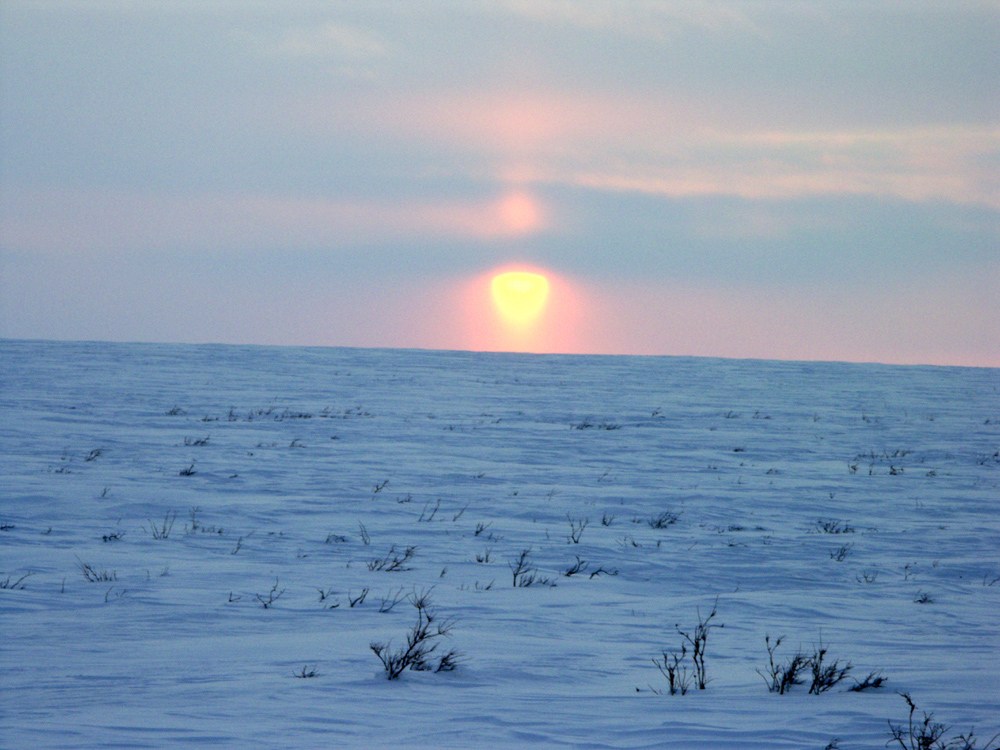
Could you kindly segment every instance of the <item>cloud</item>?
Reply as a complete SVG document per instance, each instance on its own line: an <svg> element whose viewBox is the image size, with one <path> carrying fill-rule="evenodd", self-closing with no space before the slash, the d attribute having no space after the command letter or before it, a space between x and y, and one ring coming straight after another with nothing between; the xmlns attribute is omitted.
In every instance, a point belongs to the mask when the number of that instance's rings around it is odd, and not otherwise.
<svg viewBox="0 0 1000 750"><path fill-rule="evenodd" d="M384 39L370 31L344 24L327 22L316 26L305 26L286 29L274 40L263 41L257 37L262 42L264 50L272 55L311 58L340 57L356 60L367 60L385 56L388 51L388 46Z"/></svg>
<svg viewBox="0 0 1000 750"><path fill-rule="evenodd" d="M650 169L639 164L629 165L624 175L584 175L582 182L667 195L733 195L746 198L789 199L826 195L889 197L916 202L940 201L1000 208L1000 182L990 165L1000 154L1000 129L958 126L869 132L814 132L778 131L710 136L698 147L705 150L696 164L686 164L683 159L668 160Z"/></svg>
<svg viewBox="0 0 1000 750"><path fill-rule="evenodd" d="M303 101L292 107L297 113L293 127L335 134L338 130L356 135L367 128L403 144L431 143L451 154L442 159L439 166L468 172L470 164L488 165L492 173L479 175L506 182L560 184L673 197L702 196L736 196L751 199L797 199L814 196L873 196L918 202L937 201L1000 208L1000 181L994 166L1000 159L1000 127L984 125L955 124L814 130L794 127L755 128L736 119L724 126L695 99L649 100L639 96L541 90L516 92L436 92L425 95L401 95L390 100L361 98L348 110L335 99Z"/></svg>
<svg viewBox="0 0 1000 750"><path fill-rule="evenodd" d="M419 242L431 239L486 241L532 235L547 229L553 220L541 199L527 191L508 191L486 199L447 200L430 198L404 201L326 198L232 193L208 193L177 195L101 190L29 190L7 197L0 206L5 248L12 251L42 253L126 251L144 253L205 247L220 250L286 249L291 250L358 248L393 241Z"/></svg>
<svg viewBox="0 0 1000 750"><path fill-rule="evenodd" d="M662 0L633 0L628 3L613 4L599 0L488 0L484 4L488 10L507 13L527 21L574 27L588 30L617 33L625 36L663 40L692 29L714 32L746 32L762 35L763 31L745 7L729 2L706 0L696 3L666 2Z"/></svg>

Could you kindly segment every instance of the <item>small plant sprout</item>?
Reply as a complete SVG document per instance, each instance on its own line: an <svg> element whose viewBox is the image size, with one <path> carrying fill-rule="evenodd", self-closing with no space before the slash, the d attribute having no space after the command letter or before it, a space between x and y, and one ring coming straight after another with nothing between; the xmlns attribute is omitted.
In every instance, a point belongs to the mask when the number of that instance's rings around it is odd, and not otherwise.
<svg viewBox="0 0 1000 750"><path fill-rule="evenodd" d="M531 551L530 549L524 549L514 561L508 563L512 573L512 585L515 587L523 586L522 580L534 570L529 563L529 559Z"/></svg>
<svg viewBox="0 0 1000 750"><path fill-rule="evenodd" d="M829 552L829 558L837 562L843 562L847 557L853 547L853 544L844 544Z"/></svg>
<svg viewBox="0 0 1000 750"><path fill-rule="evenodd" d="M540 575L537 569L532 566L529 560L531 551L530 549L524 549L515 560L508 563L512 573L512 583L515 588L526 588L537 584L553 586L555 585L550 578Z"/></svg>
<svg viewBox="0 0 1000 750"><path fill-rule="evenodd" d="M565 577L570 577L586 570L589 565L587 561L582 559L579 555L576 555L576 560L564 573Z"/></svg>
<svg viewBox="0 0 1000 750"><path fill-rule="evenodd" d="M567 519L570 525L570 532L568 536L568 541L574 544L578 544L582 536L583 532L589 523L589 519L585 518L579 519L574 519L567 515Z"/></svg>
<svg viewBox="0 0 1000 750"><path fill-rule="evenodd" d="M176 518L176 512L171 511L166 514L162 523L157 523L150 520L147 527L154 539L160 540L169 538L171 532Z"/></svg>
<svg viewBox="0 0 1000 750"><path fill-rule="evenodd" d="M647 522L650 527L654 529L664 529L676 523L679 519L678 514L666 511L660 513L657 515L650 518Z"/></svg>
<svg viewBox="0 0 1000 750"><path fill-rule="evenodd" d="M317 588L320 603L323 604L324 608L334 609L340 606L340 602L336 600L332 600L333 588ZM328 599L332 599L330 603L327 602Z"/></svg>
<svg viewBox="0 0 1000 750"><path fill-rule="evenodd" d="M829 534L841 534L854 533L856 529L845 522L832 519L819 519L816 525L819 532Z"/></svg>
<svg viewBox="0 0 1000 750"><path fill-rule="evenodd" d="M308 665L304 665L301 670L294 673L294 677L299 678L313 678L318 676L318 672L316 671L315 667L309 667Z"/></svg>
<svg viewBox="0 0 1000 750"><path fill-rule="evenodd" d="M274 602L283 595L286 589L279 589L279 583L277 578L270 590L267 594L256 594L255 599L264 609L268 609L272 607Z"/></svg>
<svg viewBox="0 0 1000 750"><path fill-rule="evenodd" d="M440 508L442 500L438 498L432 507L429 500L425 505L418 519L418 522L432 522Z"/></svg>
<svg viewBox="0 0 1000 750"><path fill-rule="evenodd" d="M25 588L24 581L34 573L29 572L19 578L14 579L10 576L0 580L0 589L15 590L22 590Z"/></svg>

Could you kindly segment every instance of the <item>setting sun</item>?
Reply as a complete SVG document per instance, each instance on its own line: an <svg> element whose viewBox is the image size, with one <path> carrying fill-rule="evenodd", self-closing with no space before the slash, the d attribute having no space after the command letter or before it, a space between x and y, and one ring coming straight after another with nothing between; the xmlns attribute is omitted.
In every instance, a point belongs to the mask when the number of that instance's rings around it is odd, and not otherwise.
<svg viewBox="0 0 1000 750"><path fill-rule="evenodd" d="M543 310L548 299L549 283L545 276L537 273L524 271L509 271L494 276L491 283L491 288L494 304L507 322L519 325L526 325L537 319Z"/></svg>
<svg viewBox="0 0 1000 750"><path fill-rule="evenodd" d="M585 324L587 301L584 287L555 271L523 263L510 263L490 269L467 279L455 288L459 295L458 308L463 312L457 320L462 327L460 348L478 351L530 352L537 353L574 353L580 350L579 335L593 328Z"/></svg>

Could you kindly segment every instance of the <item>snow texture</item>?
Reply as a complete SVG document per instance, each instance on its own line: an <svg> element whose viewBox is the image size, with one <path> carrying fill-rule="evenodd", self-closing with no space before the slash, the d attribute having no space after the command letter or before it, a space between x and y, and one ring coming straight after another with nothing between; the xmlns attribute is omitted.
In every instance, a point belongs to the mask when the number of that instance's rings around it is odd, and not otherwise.
<svg viewBox="0 0 1000 750"><path fill-rule="evenodd" d="M955 734L973 729L984 740L1000 729L997 614L1000 610L1000 370L644 357L549 356L415 351L1 341L0 346L0 632L0 746L7 748L167 747L343 747L820 748L882 748L906 713L903 691ZM402 647L418 615L407 598L427 592L438 621L454 620L433 657L454 649L462 656L454 671L408 671L390 681L369 643ZM808 680L782 696L766 690L766 637L786 636L777 658L818 649L854 669L844 681L821 695L808 694ZM674 650L718 604L704 653L708 688L672 696L653 661ZM525 549L533 586L515 586L511 565ZM846 689L874 670L888 678L881 689L852 692Z"/></svg>

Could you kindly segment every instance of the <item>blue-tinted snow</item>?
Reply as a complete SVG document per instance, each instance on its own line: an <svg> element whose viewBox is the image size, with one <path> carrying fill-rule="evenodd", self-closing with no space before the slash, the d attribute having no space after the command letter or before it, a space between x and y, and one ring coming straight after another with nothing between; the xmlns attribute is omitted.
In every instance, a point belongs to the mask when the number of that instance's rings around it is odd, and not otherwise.
<svg viewBox="0 0 1000 750"><path fill-rule="evenodd" d="M904 691L956 732L1000 730L996 613L1000 608L1000 371L983 369L633 357L540 356L451 352L0 341L0 580L23 585L0 590L1 747L480 746L819 748L839 736L841 748L882 747L888 722L905 719ZM788 652L826 645L832 658L853 662L858 678L880 669L890 680L879 692L770 695L756 670L766 666L764 635L785 635ZM405 601L381 613L394 598L430 588L437 612L456 619L449 645L465 655L458 671L442 674L408 672L397 682L386 681L369 641L402 643L416 612ZM717 601L719 624L708 643L708 690L670 697L652 662ZM525 548L549 586L513 587L509 563ZM406 572L369 571L368 561L415 546ZM169 538L155 539L151 530L176 513ZM258 602L276 585L283 593L266 609ZM577 576L563 575L579 556L589 566ZM87 582L82 564L114 580ZM677 518L658 530L649 521L663 512ZM847 533L823 533L823 522L839 522ZM567 537L585 519L578 545ZM305 665L318 676L295 678Z"/></svg>

